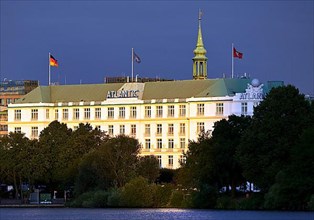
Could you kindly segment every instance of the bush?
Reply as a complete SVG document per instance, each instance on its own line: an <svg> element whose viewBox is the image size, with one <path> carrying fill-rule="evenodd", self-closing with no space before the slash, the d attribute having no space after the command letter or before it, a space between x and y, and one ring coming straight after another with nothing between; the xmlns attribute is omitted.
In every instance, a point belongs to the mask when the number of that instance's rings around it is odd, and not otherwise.
<svg viewBox="0 0 314 220"><path fill-rule="evenodd" d="M238 209L247 210L258 210L263 208L264 199L264 195L260 193L254 193L249 196L251 197L241 199L238 204Z"/></svg>
<svg viewBox="0 0 314 220"><path fill-rule="evenodd" d="M314 211L314 194L312 194L308 203L308 210Z"/></svg>
<svg viewBox="0 0 314 220"><path fill-rule="evenodd" d="M107 203L108 207L119 207L121 202L120 203L121 199L121 191L118 189L111 189L109 192L108 200Z"/></svg>
<svg viewBox="0 0 314 220"><path fill-rule="evenodd" d="M152 207L153 205L153 197L154 191L153 193L153 188L150 184L149 186L147 179L140 176L133 179L123 187L121 194L121 204L122 206L131 207Z"/></svg>
<svg viewBox="0 0 314 220"><path fill-rule="evenodd" d="M166 185L154 185L154 190L153 206L158 208L165 207L169 206L169 203L172 192L174 189L173 185L169 184L164 184Z"/></svg>
<svg viewBox="0 0 314 220"><path fill-rule="evenodd" d="M71 207L75 207L94 208L107 207L107 203L109 194L108 192L99 190L100 191L94 191L85 193L81 195L68 205Z"/></svg>
<svg viewBox="0 0 314 220"><path fill-rule="evenodd" d="M216 204L216 208L221 209L235 209L237 208L237 204L236 200L230 197L226 196L223 196L218 198Z"/></svg>
<svg viewBox="0 0 314 220"><path fill-rule="evenodd" d="M203 185L199 191L193 191L192 194L192 201L191 206L195 208L213 208L215 207L218 194L216 189L213 187L209 185Z"/></svg>

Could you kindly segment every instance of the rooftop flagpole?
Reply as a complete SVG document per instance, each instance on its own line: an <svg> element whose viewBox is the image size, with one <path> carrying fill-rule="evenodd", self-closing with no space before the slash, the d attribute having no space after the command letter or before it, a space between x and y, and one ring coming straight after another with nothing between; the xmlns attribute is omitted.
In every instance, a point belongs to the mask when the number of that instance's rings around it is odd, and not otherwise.
<svg viewBox="0 0 314 220"><path fill-rule="evenodd" d="M132 48L132 69L131 78L131 82L133 82L134 70L134 48Z"/></svg>
<svg viewBox="0 0 314 220"><path fill-rule="evenodd" d="M49 51L48 64L48 71L49 69L48 74L48 85L49 87L51 83L50 78L51 73L50 70L51 66L50 68L50 57L51 55Z"/></svg>
<svg viewBox="0 0 314 220"><path fill-rule="evenodd" d="M232 42L232 51L231 55L232 59L232 71L231 78L234 78L234 58L233 53L234 49L234 45Z"/></svg>

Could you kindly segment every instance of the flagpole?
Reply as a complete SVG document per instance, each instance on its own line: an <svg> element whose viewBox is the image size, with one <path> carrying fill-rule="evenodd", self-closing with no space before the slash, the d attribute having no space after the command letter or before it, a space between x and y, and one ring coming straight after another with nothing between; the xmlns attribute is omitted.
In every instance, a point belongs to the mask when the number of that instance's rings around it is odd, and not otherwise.
<svg viewBox="0 0 314 220"><path fill-rule="evenodd" d="M134 70L134 48L132 48L132 69L131 82L133 82Z"/></svg>
<svg viewBox="0 0 314 220"><path fill-rule="evenodd" d="M233 52L234 48L233 50L234 46L234 45L232 42L232 51L231 55L232 59L232 73L231 78L234 78L234 61Z"/></svg>
<svg viewBox="0 0 314 220"><path fill-rule="evenodd" d="M48 85L49 87L51 83L50 78L51 73L50 70L50 53L49 51L48 65L49 72L48 73Z"/></svg>

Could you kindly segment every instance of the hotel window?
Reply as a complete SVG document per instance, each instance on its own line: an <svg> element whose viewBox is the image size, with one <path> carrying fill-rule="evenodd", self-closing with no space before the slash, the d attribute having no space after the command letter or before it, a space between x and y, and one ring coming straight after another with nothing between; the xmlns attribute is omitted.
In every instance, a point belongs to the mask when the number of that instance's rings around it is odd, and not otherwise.
<svg viewBox="0 0 314 220"><path fill-rule="evenodd" d="M179 114L181 117L186 116L186 105L179 105Z"/></svg>
<svg viewBox="0 0 314 220"><path fill-rule="evenodd" d="M31 137L34 138L38 137L38 127L31 127Z"/></svg>
<svg viewBox="0 0 314 220"><path fill-rule="evenodd" d="M185 129L186 131L185 127L185 123L180 123L180 135L185 135Z"/></svg>
<svg viewBox="0 0 314 220"><path fill-rule="evenodd" d="M203 132L204 130L204 122L197 122L197 133Z"/></svg>
<svg viewBox="0 0 314 220"><path fill-rule="evenodd" d="M162 133L162 124L157 124L157 130L156 134L161 135Z"/></svg>
<svg viewBox="0 0 314 220"><path fill-rule="evenodd" d="M245 103L241 103L241 114L243 115L247 115L247 111L248 109L246 101Z"/></svg>
<svg viewBox="0 0 314 220"><path fill-rule="evenodd" d="M109 107L108 110L108 118L109 118L113 119L114 117L114 107Z"/></svg>
<svg viewBox="0 0 314 220"><path fill-rule="evenodd" d="M114 126L113 125L109 125L108 128L108 133L109 135L113 135L114 133Z"/></svg>
<svg viewBox="0 0 314 220"><path fill-rule="evenodd" d="M90 108L84 108L84 119L90 119Z"/></svg>
<svg viewBox="0 0 314 220"><path fill-rule="evenodd" d="M63 114L63 120L68 120L68 109L63 109L62 116Z"/></svg>
<svg viewBox="0 0 314 220"><path fill-rule="evenodd" d="M78 108L74 108L73 111L73 119L75 120L79 120L79 116L80 118L79 113L79 109Z"/></svg>
<svg viewBox="0 0 314 220"><path fill-rule="evenodd" d="M157 147L158 149L162 149L162 139L157 139Z"/></svg>
<svg viewBox="0 0 314 220"><path fill-rule="evenodd" d="M158 155L157 158L159 165L159 167L162 167L162 156L160 155Z"/></svg>
<svg viewBox="0 0 314 220"><path fill-rule="evenodd" d="M49 121L50 115L50 110L48 109L46 109L46 119L48 119Z"/></svg>
<svg viewBox="0 0 314 220"><path fill-rule="evenodd" d="M203 103L201 104L197 104L197 115L201 116L204 115L204 104Z"/></svg>
<svg viewBox="0 0 314 220"><path fill-rule="evenodd" d="M185 138L180 138L180 148L183 149L185 148L185 143L186 145Z"/></svg>
<svg viewBox="0 0 314 220"><path fill-rule="evenodd" d="M145 106L145 118L151 118L151 106Z"/></svg>
<svg viewBox="0 0 314 220"><path fill-rule="evenodd" d="M21 119L21 110L14 110L14 120L16 121L20 121Z"/></svg>
<svg viewBox="0 0 314 220"><path fill-rule="evenodd" d="M136 126L137 125L133 124L131 126L131 135L134 136L136 135Z"/></svg>
<svg viewBox="0 0 314 220"><path fill-rule="evenodd" d="M125 107L119 107L119 118L125 118Z"/></svg>
<svg viewBox="0 0 314 220"><path fill-rule="evenodd" d="M145 135L148 136L150 135L150 124L145 124Z"/></svg>
<svg viewBox="0 0 314 220"><path fill-rule="evenodd" d="M14 130L15 133L21 133L21 127L15 127Z"/></svg>
<svg viewBox="0 0 314 220"><path fill-rule="evenodd" d="M216 115L223 115L224 112L223 103L216 103Z"/></svg>
<svg viewBox="0 0 314 220"><path fill-rule="evenodd" d="M168 124L168 135L173 135L174 133L174 124Z"/></svg>
<svg viewBox="0 0 314 220"><path fill-rule="evenodd" d="M145 139L145 149L150 149L151 147L151 143L150 139Z"/></svg>
<svg viewBox="0 0 314 220"><path fill-rule="evenodd" d="M130 109L130 118L136 118L137 116L137 107L135 106L131 106Z"/></svg>
<svg viewBox="0 0 314 220"><path fill-rule="evenodd" d="M168 166L171 167L173 166L173 155L168 155Z"/></svg>
<svg viewBox="0 0 314 220"><path fill-rule="evenodd" d="M179 163L181 164L185 164L186 162L186 157L184 155L180 155Z"/></svg>
<svg viewBox="0 0 314 220"><path fill-rule="evenodd" d="M156 106L156 117L162 117L163 115L163 106Z"/></svg>
<svg viewBox="0 0 314 220"><path fill-rule="evenodd" d="M10 98L8 98L7 101L7 105L12 103L12 99Z"/></svg>
<svg viewBox="0 0 314 220"><path fill-rule="evenodd" d="M55 109L55 120L58 120L59 114L59 113L58 109Z"/></svg>
<svg viewBox="0 0 314 220"><path fill-rule="evenodd" d="M168 139L168 147L169 149L173 149L174 147L174 139Z"/></svg>
<svg viewBox="0 0 314 220"><path fill-rule="evenodd" d="M31 109L31 120L38 120L38 109Z"/></svg>
<svg viewBox="0 0 314 220"><path fill-rule="evenodd" d="M96 130L100 131L101 130L101 126L100 125L96 125L95 127L95 131Z"/></svg>
<svg viewBox="0 0 314 220"><path fill-rule="evenodd" d="M259 104L259 102L254 102L253 105L253 107L257 107Z"/></svg>
<svg viewBox="0 0 314 220"><path fill-rule="evenodd" d="M125 125L120 125L120 134L123 135L125 134Z"/></svg>
<svg viewBox="0 0 314 220"><path fill-rule="evenodd" d="M101 108L95 108L95 119L101 119Z"/></svg>
<svg viewBox="0 0 314 220"><path fill-rule="evenodd" d="M169 105L168 108L168 117L174 117L175 112L174 114L175 111L174 108L174 105Z"/></svg>

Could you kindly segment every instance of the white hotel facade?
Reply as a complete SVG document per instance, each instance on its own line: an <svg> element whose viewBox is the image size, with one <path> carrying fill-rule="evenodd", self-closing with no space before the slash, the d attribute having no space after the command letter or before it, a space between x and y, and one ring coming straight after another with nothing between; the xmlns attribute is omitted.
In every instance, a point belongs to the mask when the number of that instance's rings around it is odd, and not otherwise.
<svg viewBox="0 0 314 220"><path fill-rule="evenodd" d="M172 168L179 168L179 161L183 159L183 153L187 151L189 140L196 140L201 131L213 130L214 123L233 114L238 115L253 115L253 108L262 100L264 95L263 86L258 80L242 79L207 79L207 64L206 51L203 45L200 20L198 38L193 60L193 80L155 82L137 83L139 82L99 84L40 86L14 103L8 106L8 132L21 132L30 138L37 138L42 130L55 120L66 123L69 128L76 129L80 123L90 123L94 128L98 128L113 136L121 134L129 135L139 140L142 147L141 155L155 155L158 159L161 167Z"/></svg>

